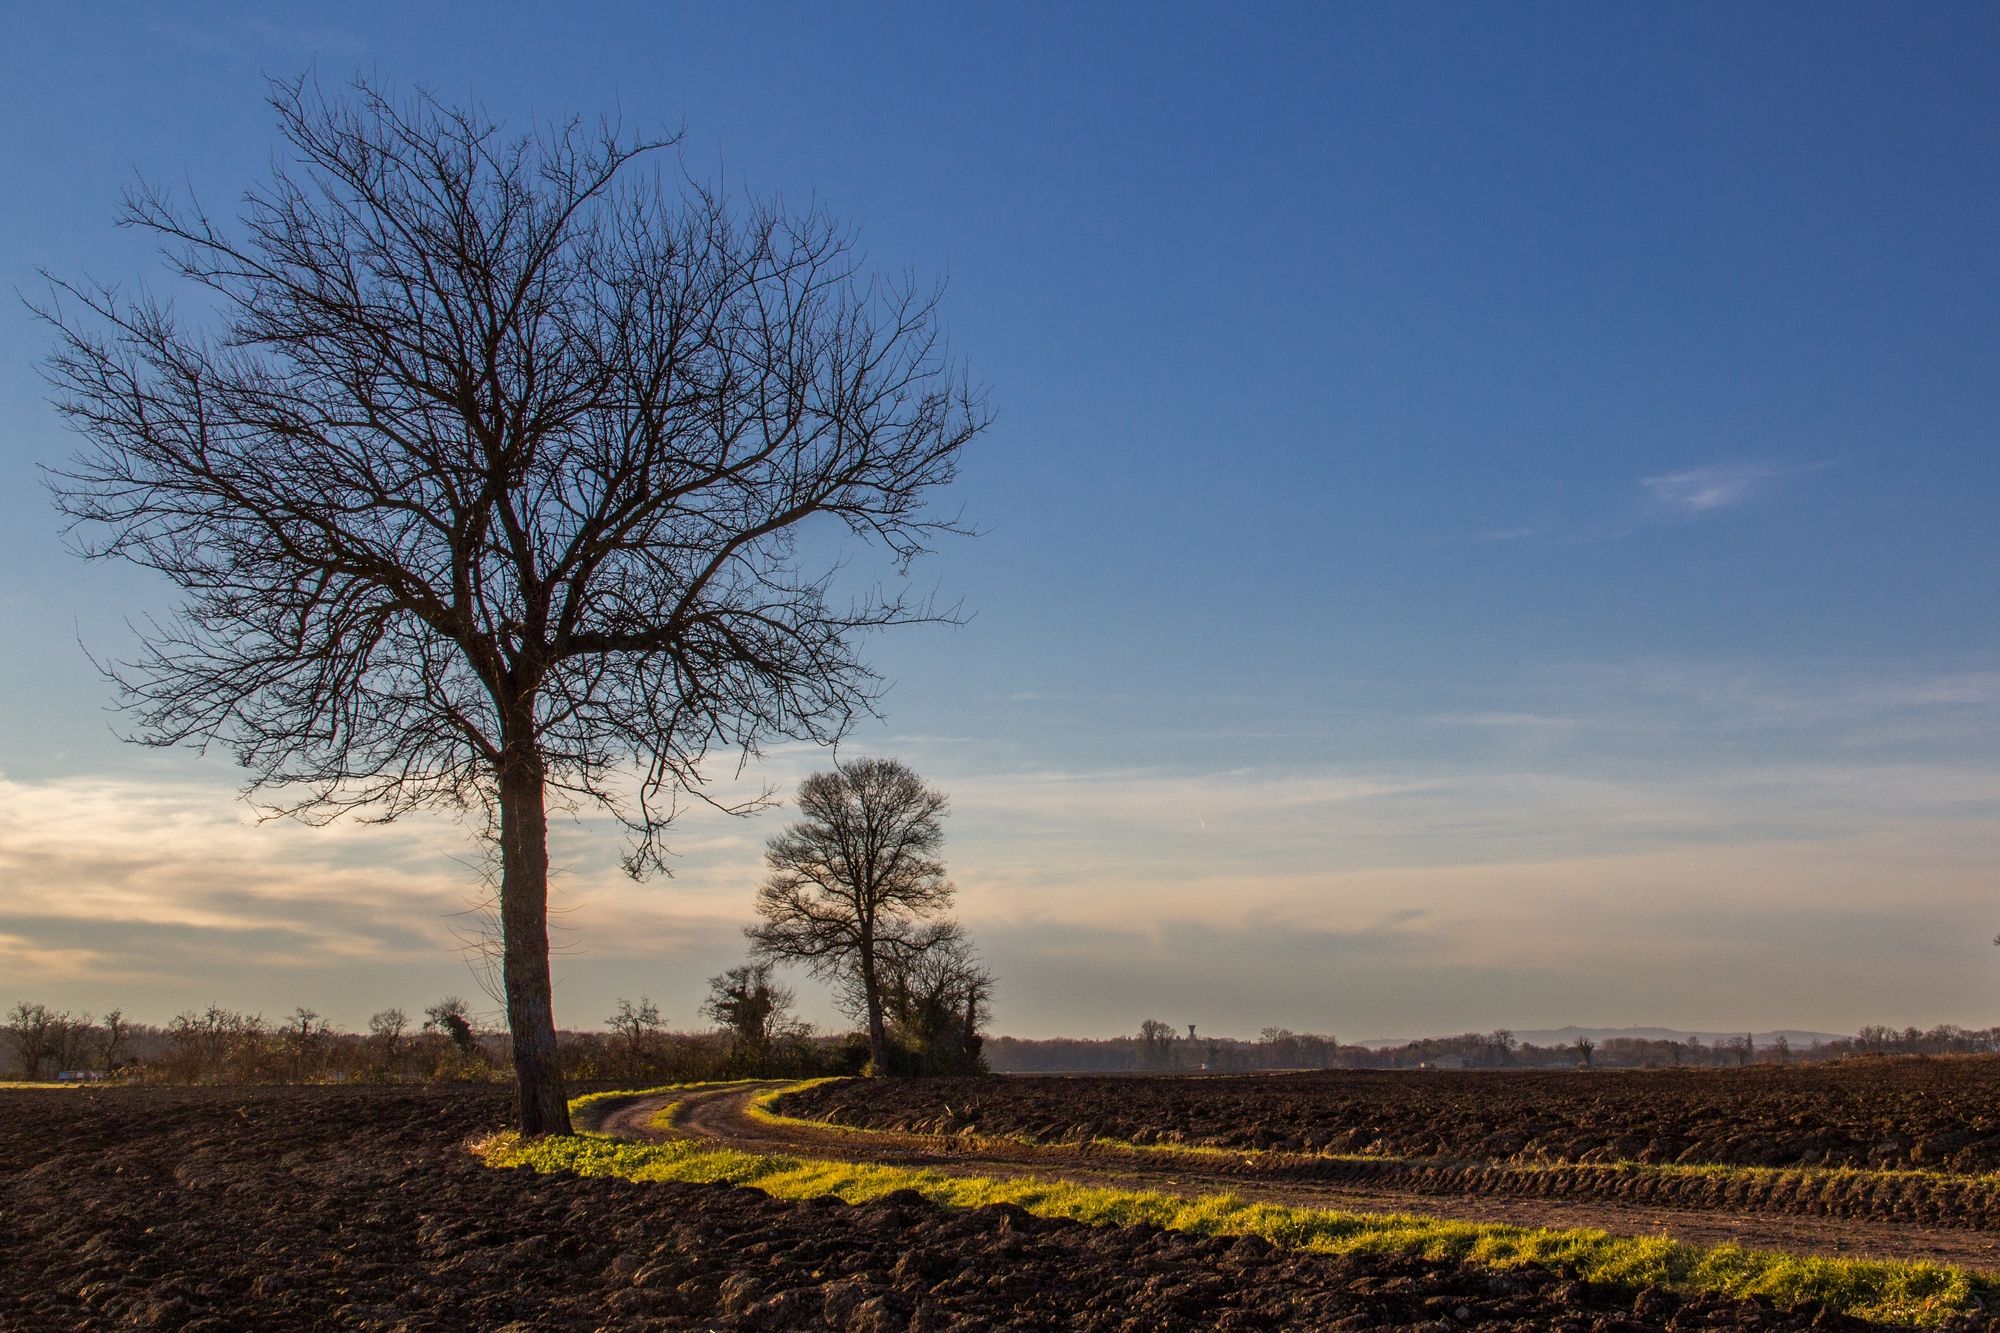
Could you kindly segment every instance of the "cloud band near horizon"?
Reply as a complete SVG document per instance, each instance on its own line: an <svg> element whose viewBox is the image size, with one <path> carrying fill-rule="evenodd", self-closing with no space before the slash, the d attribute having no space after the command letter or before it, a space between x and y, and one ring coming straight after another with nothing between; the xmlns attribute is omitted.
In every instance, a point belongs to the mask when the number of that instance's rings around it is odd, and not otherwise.
<svg viewBox="0 0 2000 1333"><path fill-rule="evenodd" d="M1581 708L1563 715L1544 701L1404 721L1466 736L1455 760L1199 770L1003 770L982 762L992 747L971 740L883 741L953 793L949 859L961 887L960 913L1000 978L995 1029L1021 1035L1118 1034L1149 1015L1239 1033L1274 1024L1343 1035L1643 1023L1719 1030L1980 1021L1995 987L1989 869L2000 857L2000 766L1935 739L1993 719L2000 675L1854 676L1800 690L1759 676L1656 668L1623 670L1617 692L1574 674L1559 686ZM20 998L97 1011L116 1005L153 1020L211 1002L278 1013L303 1003L356 1027L374 1010L472 990L461 945L481 890L467 829L447 818L321 828L255 823L217 772L192 768L179 775L0 779L0 966ZM679 827L673 879L637 885L617 873L618 833L602 819L557 823L558 1012L565 1026L593 1028L619 996L652 995L680 1024L695 1026L705 978L738 961L762 844L787 816L779 810L748 821L696 815ZM773 755L761 777L788 785L827 757L798 749ZM1714 738L1756 727L1771 758L1730 750ZM1838 717L1839 744L1799 754L1796 734L1823 732ZM805 984L811 1018L839 1021L819 989ZM1676 753L1676 724L1712 744ZM1660 759L1631 763L1633 736Z"/></svg>

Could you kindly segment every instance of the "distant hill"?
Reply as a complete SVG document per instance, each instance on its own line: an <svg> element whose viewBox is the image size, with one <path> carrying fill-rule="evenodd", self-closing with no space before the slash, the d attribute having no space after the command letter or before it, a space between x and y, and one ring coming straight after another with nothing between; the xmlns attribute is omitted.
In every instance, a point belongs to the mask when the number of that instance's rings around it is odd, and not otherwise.
<svg viewBox="0 0 2000 1333"><path fill-rule="evenodd" d="M1573 1045L1580 1037L1599 1042L1615 1038L1685 1042L1694 1037L1709 1046L1736 1041L1743 1036L1742 1032L1710 1032L1655 1027L1587 1028L1572 1025L1557 1029L1514 1030L1513 1034L1518 1041L1543 1047ZM1854 1035L1787 1029L1751 1033L1755 1044L1760 1048L1772 1045L1780 1035L1793 1047L1808 1047L1815 1043L1844 1039ZM1408 1045L1412 1038L1374 1038L1355 1043L1367 1049L1381 1049Z"/></svg>

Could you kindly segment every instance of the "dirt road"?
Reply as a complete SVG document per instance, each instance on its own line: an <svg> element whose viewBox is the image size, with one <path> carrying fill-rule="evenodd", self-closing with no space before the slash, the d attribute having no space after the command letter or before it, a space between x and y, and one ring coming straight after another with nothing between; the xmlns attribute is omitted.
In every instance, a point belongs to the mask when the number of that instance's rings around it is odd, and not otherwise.
<svg viewBox="0 0 2000 1333"><path fill-rule="evenodd" d="M2000 1271L2000 1233L1977 1229L1905 1225L1897 1222L1633 1204L1613 1200L1447 1193L1311 1178L1309 1162L984 1141L966 1147L940 1136L855 1131L753 1119L748 1102L782 1083L764 1083L641 1097L599 1105L588 1126L621 1137L653 1141L676 1134L748 1151L896 1164L965 1175L1014 1176L1195 1194L1227 1192L1252 1200L1360 1212L1393 1212L1531 1227L1589 1227L1626 1235L1666 1234L1678 1240L1705 1246L1732 1243L1755 1249L1817 1255L1925 1260L1988 1272ZM671 1131L655 1130L649 1123L662 1107L677 1100L682 1104Z"/></svg>

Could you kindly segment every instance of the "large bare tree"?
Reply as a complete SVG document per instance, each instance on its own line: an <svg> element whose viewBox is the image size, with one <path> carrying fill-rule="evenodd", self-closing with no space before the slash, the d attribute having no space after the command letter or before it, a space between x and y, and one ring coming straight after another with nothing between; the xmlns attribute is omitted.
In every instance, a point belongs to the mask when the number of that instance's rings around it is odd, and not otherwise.
<svg viewBox="0 0 2000 1333"><path fill-rule="evenodd" d="M891 957L919 951L935 938L929 925L950 906L955 892L940 856L948 797L926 785L910 767L894 759L860 759L804 779L796 796L800 819L768 842L765 857L769 875L757 894L757 911L763 922L747 929L754 953L763 958L804 962L816 976L843 982L867 1024L871 1073L889 1072L884 1004L887 963Z"/></svg>
<svg viewBox="0 0 2000 1333"><path fill-rule="evenodd" d="M499 844L505 994L525 1133L568 1129L552 1016L547 927L549 801L606 806L630 827L629 870L662 869L662 830L716 748L748 754L772 736L834 740L875 700L878 682L857 653L864 631L934 616L928 602L880 592L839 595L834 544L800 530L817 517L907 563L953 523L927 507L986 418L980 400L943 354L930 290L862 280L850 235L820 212L727 201L676 172L665 142L573 122L520 138L428 96L397 100L363 84L334 97L303 81L273 86L284 156L229 230L197 205L142 187L128 197L123 223L160 236L172 273L198 289L201 318L184 324L161 299L57 280L44 310L60 337L49 367L58 405L88 445L54 487L86 554L127 559L165 574L183 595L133 659L110 666L143 742L230 746L271 808L317 820L354 810L382 820L439 804L484 810Z"/></svg>

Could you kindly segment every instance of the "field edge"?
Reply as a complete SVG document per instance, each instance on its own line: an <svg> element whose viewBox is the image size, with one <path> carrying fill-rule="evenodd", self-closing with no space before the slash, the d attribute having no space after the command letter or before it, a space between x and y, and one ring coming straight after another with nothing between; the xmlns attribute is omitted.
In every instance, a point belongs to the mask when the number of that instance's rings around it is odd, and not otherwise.
<svg viewBox="0 0 2000 1333"><path fill-rule="evenodd" d="M1873 1322L1932 1325L2000 1303L2000 1279L1954 1267L1920 1262L1809 1257L1723 1246L1699 1247L1660 1236L1618 1236L1598 1230L1529 1229L1505 1224L1460 1222L1401 1214L1361 1214L1244 1201L1230 1193L1193 1195L1026 1179L951 1175L927 1169L749 1152L681 1137L647 1144L589 1132L529 1140L507 1131L472 1144L472 1150L488 1167L620 1177L632 1181L745 1185L789 1201L833 1196L853 1204L909 1192L931 1205L958 1209L1007 1204L1034 1214L1099 1226L1150 1225L1207 1236L1254 1236L1292 1250L1330 1255L1381 1254L1505 1268L1528 1265L1556 1269L1587 1283L1627 1290L1646 1287L1762 1298L1786 1305L1814 1304ZM741 1087L740 1082L596 1093L572 1103L580 1117L608 1101ZM781 1086L751 1099L753 1117L782 1121L774 1103L823 1079ZM654 1117L656 1127L670 1130L683 1098L675 1098Z"/></svg>

